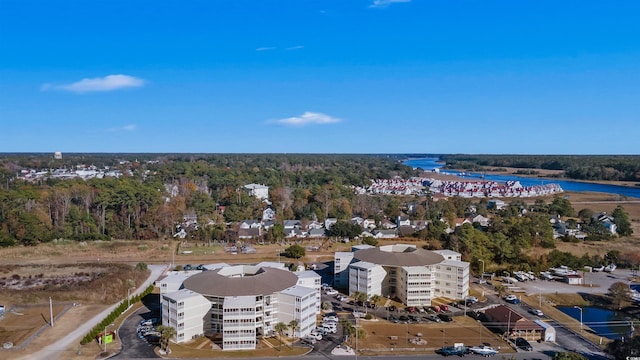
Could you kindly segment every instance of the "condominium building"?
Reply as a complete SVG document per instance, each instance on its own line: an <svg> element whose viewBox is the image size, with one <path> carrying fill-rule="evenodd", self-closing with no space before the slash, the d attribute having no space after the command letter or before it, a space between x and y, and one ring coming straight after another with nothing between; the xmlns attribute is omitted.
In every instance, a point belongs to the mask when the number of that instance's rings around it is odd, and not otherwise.
<svg viewBox="0 0 640 360"><path fill-rule="evenodd" d="M336 264L347 264L349 277L348 286L350 295L356 292L363 292L369 297L376 295L395 298L410 306L418 306L431 305L431 300L436 297L447 297L457 299L464 299L469 293L469 263L460 261L460 254L449 250L444 251L443 254L418 248L414 245L397 244L385 246L357 249L350 255L346 253L336 253L334 260Z"/></svg>
<svg viewBox="0 0 640 360"><path fill-rule="evenodd" d="M315 283L320 281L320 276L315 277L305 272L299 276L287 270L268 266L246 265L234 265L221 267L194 275L185 280L178 292L162 295L163 325L178 326L180 322L172 320L180 318L190 319L189 328L200 326L199 330L186 333L181 337L176 336L176 342L182 342L198 336L207 335L225 350L255 349L260 337L275 335L274 326L280 322L288 324L295 319L298 324L294 335L302 337L308 334L315 326L315 320L320 308L318 294L320 288L315 288ZM193 309L185 304L180 305L180 294L186 292L193 298L192 303L200 305L206 302L206 311L195 305ZM312 282L314 286L306 286Z"/></svg>

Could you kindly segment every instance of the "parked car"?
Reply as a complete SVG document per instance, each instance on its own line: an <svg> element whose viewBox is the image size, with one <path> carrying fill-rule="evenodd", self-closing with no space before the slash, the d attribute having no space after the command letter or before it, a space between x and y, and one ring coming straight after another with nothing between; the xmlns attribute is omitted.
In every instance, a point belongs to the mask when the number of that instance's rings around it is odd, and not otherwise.
<svg viewBox="0 0 640 360"><path fill-rule="evenodd" d="M396 306L395 306L392 305L388 307L388 310L392 312L395 312L397 310Z"/></svg>
<svg viewBox="0 0 640 360"><path fill-rule="evenodd" d="M326 295L331 296L337 295L340 293L336 290L334 289L328 289L325 293Z"/></svg>
<svg viewBox="0 0 640 360"><path fill-rule="evenodd" d="M533 347L531 345L526 339L519 337L520 338L516 338L515 343L516 347L522 350L527 351L533 351Z"/></svg>
<svg viewBox="0 0 640 360"><path fill-rule="evenodd" d="M405 310L410 313L412 313L416 312L416 308L412 306L408 306L410 307L406 307Z"/></svg>
<svg viewBox="0 0 640 360"><path fill-rule="evenodd" d="M520 301L515 295L511 294L504 297L504 299L505 301L513 304L517 304L521 302Z"/></svg>
<svg viewBox="0 0 640 360"><path fill-rule="evenodd" d="M452 355L463 356L468 353L468 349L464 346L446 346L436 350L435 352L444 356L450 356Z"/></svg>
<svg viewBox="0 0 640 360"><path fill-rule="evenodd" d="M544 315L544 313L539 309L532 308L529 312L532 314L537 315L535 316L543 317Z"/></svg>
<svg viewBox="0 0 640 360"><path fill-rule="evenodd" d="M399 319L398 317L394 315L390 315L388 319L390 321L394 323L399 323Z"/></svg>
<svg viewBox="0 0 640 360"><path fill-rule="evenodd" d="M441 313L440 312L437 316L444 322L452 322L453 320L451 316L447 314Z"/></svg>
<svg viewBox="0 0 640 360"><path fill-rule="evenodd" d="M430 314L425 317L425 318L431 321L437 322L441 322L441 320L437 315L433 314Z"/></svg>
<svg viewBox="0 0 640 360"><path fill-rule="evenodd" d="M312 330L307 336L313 337L314 338L319 341L320 340L322 340L323 336L321 333L322 332L314 331Z"/></svg>
<svg viewBox="0 0 640 360"><path fill-rule="evenodd" d="M399 321L403 323L407 323L409 320L408 316L402 315L399 317Z"/></svg>
<svg viewBox="0 0 640 360"><path fill-rule="evenodd" d="M300 340L302 341L309 344L313 345L317 342L316 338L310 335L307 335Z"/></svg>
<svg viewBox="0 0 640 360"><path fill-rule="evenodd" d="M448 311L449 309L448 305L444 304L440 305L441 312L442 311Z"/></svg>
<svg viewBox="0 0 640 360"><path fill-rule="evenodd" d="M357 318L363 318L365 317L365 313L363 312L357 311L353 311L353 316Z"/></svg>
<svg viewBox="0 0 640 360"><path fill-rule="evenodd" d="M468 296L465 300L468 304L471 303L469 304L474 304L478 302L480 300L477 297L473 296Z"/></svg>

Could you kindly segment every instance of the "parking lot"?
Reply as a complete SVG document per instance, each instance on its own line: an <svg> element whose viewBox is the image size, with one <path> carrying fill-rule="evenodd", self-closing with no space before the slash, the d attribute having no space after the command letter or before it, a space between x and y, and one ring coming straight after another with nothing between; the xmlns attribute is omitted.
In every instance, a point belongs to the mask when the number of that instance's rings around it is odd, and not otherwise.
<svg viewBox="0 0 640 360"><path fill-rule="evenodd" d="M158 358L154 351L154 344L139 336L140 334L141 322L159 317L159 303L157 299L158 294L150 294L142 301L145 305L130 316L123 322L119 330L119 334L122 344L122 351L112 359L150 358Z"/></svg>

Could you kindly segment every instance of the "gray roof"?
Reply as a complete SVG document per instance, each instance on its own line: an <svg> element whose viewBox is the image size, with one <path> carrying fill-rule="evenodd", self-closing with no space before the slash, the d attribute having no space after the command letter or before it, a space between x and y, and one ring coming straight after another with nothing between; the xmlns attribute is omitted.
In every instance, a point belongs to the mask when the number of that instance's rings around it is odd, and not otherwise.
<svg viewBox="0 0 640 360"><path fill-rule="evenodd" d="M260 267L244 265L237 265L211 271L205 271L199 274L193 276L184 281L183 287L192 290L206 296L232 296L265 295L272 294L284 290L297 284L298 278L295 274L285 270L267 267Z"/></svg>
<svg viewBox="0 0 640 360"><path fill-rule="evenodd" d="M425 250L420 248L414 248L408 247L406 248L393 248L402 251L384 251L379 248L375 248L359 250L355 252L354 257L358 260L386 266L416 266L437 264L445 260L443 256L434 252Z"/></svg>

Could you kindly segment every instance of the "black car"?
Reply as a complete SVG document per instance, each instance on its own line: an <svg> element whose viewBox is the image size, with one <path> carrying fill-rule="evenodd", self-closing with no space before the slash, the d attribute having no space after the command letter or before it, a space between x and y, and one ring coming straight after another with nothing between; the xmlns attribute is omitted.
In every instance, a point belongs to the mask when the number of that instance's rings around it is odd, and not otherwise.
<svg viewBox="0 0 640 360"><path fill-rule="evenodd" d="M388 307L388 309L389 311L394 312L397 310L396 306L392 306L394 305Z"/></svg>
<svg viewBox="0 0 640 360"><path fill-rule="evenodd" d="M531 345L526 339L519 337L520 338L516 338L515 343L516 347L522 350L527 351L533 351L533 349Z"/></svg>
<svg viewBox="0 0 640 360"><path fill-rule="evenodd" d="M451 316L447 314L441 313L440 312L437 316L444 322L452 322L453 320Z"/></svg>
<svg viewBox="0 0 640 360"><path fill-rule="evenodd" d="M398 323L399 322L399 318L398 317L394 315L390 315L388 319L390 321L394 323Z"/></svg>
<svg viewBox="0 0 640 360"><path fill-rule="evenodd" d="M409 321L409 317L404 315L402 315L399 317L399 321L402 323L408 323Z"/></svg>

